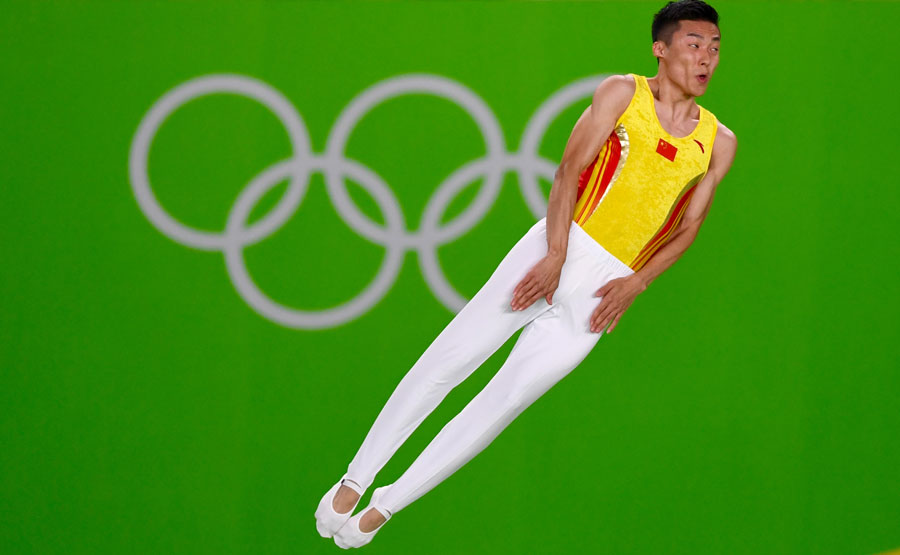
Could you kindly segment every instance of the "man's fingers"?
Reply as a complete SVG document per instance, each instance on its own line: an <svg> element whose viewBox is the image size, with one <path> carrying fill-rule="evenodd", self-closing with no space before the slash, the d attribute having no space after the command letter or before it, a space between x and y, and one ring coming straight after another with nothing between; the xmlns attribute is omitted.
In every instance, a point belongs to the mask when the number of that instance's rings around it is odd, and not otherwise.
<svg viewBox="0 0 900 555"><path fill-rule="evenodd" d="M597 317L593 320L592 325L592 329L594 332L598 332L602 329L601 325L605 317L605 311L597 315Z"/></svg>
<svg viewBox="0 0 900 555"><path fill-rule="evenodd" d="M543 296L543 290L539 289L535 289L531 295L527 297L524 304L526 308L530 306L538 299Z"/></svg>
<svg viewBox="0 0 900 555"><path fill-rule="evenodd" d="M530 299L536 295L540 297L540 289L536 283L532 283L521 290L520 290L518 294L514 297L512 305L513 309L527 308L534 301Z"/></svg>
<svg viewBox="0 0 900 555"><path fill-rule="evenodd" d="M547 300L548 304L552 304L552 298L556 288L541 287L540 284L534 284L534 286L526 291L522 292L517 300L522 309L529 307L536 301L542 297Z"/></svg>
<svg viewBox="0 0 900 555"><path fill-rule="evenodd" d="M591 316L590 321L590 329L593 333L597 331L597 327L599 323L600 311L600 306L594 310Z"/></svg>
<svg viewBox="0 0 900 555"><path fill-rule="evenodd" d="M610 317L615 311L610 304L602 309L594 320L592 327L593 331L598 332L605 328L608 323Z"/></svg>
<svg viewBox="0 0 900 555"><path fill-rule="evenodd" d="M552 304L552 297L558 285L558 278L538 272L530 271L517 285L514 289L513 294L513 298L510 304L513 310L522 310L530 306L538 299L543 297L547 300L548 304Z"/></svg>
<svg viewBox="0 0 900 555"><path fill-rule="evenodd" d="M602 312L605 307L601 305L596 307L591 316L590 321L592 327L599 322L599 318Z"/></svg>
<svg viewBox="0 0 900 555"><path fill-rule="evenodd" d="M540 290L538 283L532 283L525 287L519 294L519 299L523 300L527 299L531 297Z"/></svg>
<svg viewBox="0 0 900 555"><path fill-rule="evenodd" d="M513 294L514 296L518 294L518 292L531 283L532 279L532 274L528 273L517 285L514 290Z"/></svg>
<svg viewBox="0 0 900 555"><path fill-rule="evenodd" d="M605 296L597 307L594 312L593 322L595 325L599 325L603 318L609 313L612 308L612 302Z"/></svg>
<svg viewBox="0 0 900 555"><path fill-rule="evenodd" d="M623 313L619 313L615 318L612 324L608 330L607 333L611 333L618 323Z"/></svg>
<svg viewBox="0 0 900 555"><path fill-rule="evenodd" d="M611 310L604 318L600 324L600 330L604 330L608 333L606 329L614 320L620 313L616 310Z"/></svg>
<svg viewBox="0 0 900 555"><path fill-rule="evenodd" d="M514 290L513 294L514 300L522 297L525 291L526 291L533 286L533 281L530 275L527 276L521 280Z"/></svg>

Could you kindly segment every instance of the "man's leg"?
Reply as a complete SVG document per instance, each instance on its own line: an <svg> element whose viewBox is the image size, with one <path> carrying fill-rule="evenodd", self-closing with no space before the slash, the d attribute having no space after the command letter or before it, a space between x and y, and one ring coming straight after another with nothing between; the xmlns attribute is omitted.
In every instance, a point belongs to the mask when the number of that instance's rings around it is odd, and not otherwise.
<svg viewBox="0 0 900 555"><path fill-rule="evenodd" d="M610 280L632 274L632 270L609 254L574 223L570 230L567 258L554 299L554 305L526 325L507 360L489 383L459 414L446 425L399 479L386 488L377 505L362 516L359 524L362 531L373 530L382 523L385 515L396 513L429 491L484 449L517 416L579 364L595 346L601 335L590 331L590 316L601 300L593 294Z"/></svg>
<svg viewBox="0 0 900 555"><path fill-rule="evenodd" d="M384 516L396 513L429 491L484 449L501 431L530 405L585 359L602 335L590 332L590 315L602 300L593 294L610 280L633 274L633 270L607 252L576 224L571 224L569 236L569 246L553 305L526 325L505 363L480 393L441 430L397 481L385 488L378 502L359 519L359 527L362 532L374 530L384 522Z"/></svg>
<svg viewBox="0 0 900 555"><path fill-rule="evenodd" d="M385 488L378 502L359 519L359 528L364 532L375 530L384 522L386 516L401 510L429 491L484 449L510 422L579 364L593 348L602 335L590 332L590 315L602 300L593 294L610 280L633 274L633 270L610 254L585 233L577 224L571 224L567 257L554 298L554 305L527 324L507 360L489 383L461 412L446 425L400 478Z"/></svg>
<svg viewBox="0 0 900 555"><path fill-rule="evenodd" d="M589 311L574 318L567 306L554 303L554 307L526 325L509 357L491 381L471 401L463 410L446 425L400 478L395 481L381 499L381 506L392 514L404 508L436 486L480 452L525 409L578 365L598 341L600 334L591 333L588 328ZM579 329L574 331L572 324L576 324Z"/></svg>
<svg viewBox="0 0 900 555"><path fill-rule="evenodd" d="M524 276L547 252L546 230L543 220L533 226L508 253L482 288L450 322L402 379L379 414L343 477L358 484L362 492L369 487L377 473L409 436L446 396L449 392L467 377L508 340L512 334L550 307L543 298L524 311L513 311L510 307L513 289ZM350 506L358 497L353 493Z"/></svg>

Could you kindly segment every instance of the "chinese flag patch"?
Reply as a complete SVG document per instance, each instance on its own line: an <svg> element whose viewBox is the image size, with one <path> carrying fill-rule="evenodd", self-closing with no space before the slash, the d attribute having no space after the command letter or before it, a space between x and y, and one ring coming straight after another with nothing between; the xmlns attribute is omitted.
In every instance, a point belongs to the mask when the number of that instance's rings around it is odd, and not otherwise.
<svg viewBox="0 0 900 555"><path fill-rule="evenodd" d="M674 161L677 151L677 147L671 144L660 138L656 151L656 152L660 154L671 161Z"/></svg>

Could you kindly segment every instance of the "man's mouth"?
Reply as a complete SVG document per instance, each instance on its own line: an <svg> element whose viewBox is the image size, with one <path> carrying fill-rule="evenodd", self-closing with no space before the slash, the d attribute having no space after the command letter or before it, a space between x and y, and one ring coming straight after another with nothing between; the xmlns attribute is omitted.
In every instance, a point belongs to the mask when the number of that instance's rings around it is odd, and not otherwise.
<svg viewBox="0 0 900 555"><path fill-rule="evenodd" d="M696 76L699 81L704 84L706 84L707 83L709 78L708 74L701 74Z"/></svg>

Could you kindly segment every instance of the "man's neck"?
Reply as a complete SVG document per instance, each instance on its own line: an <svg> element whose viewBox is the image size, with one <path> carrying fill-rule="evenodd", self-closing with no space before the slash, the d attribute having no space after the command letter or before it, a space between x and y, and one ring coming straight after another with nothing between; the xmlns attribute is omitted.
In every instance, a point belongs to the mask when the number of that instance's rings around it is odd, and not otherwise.
<svg viewBox="0 0 900 555"><path fill-rule="evenodd" d="M673 121L685 121L695 119L694 115L698 110L695 100L696 97L685 91L667 77L661 67L656 76L647 79L654 96L657 108Z"/></svg>

